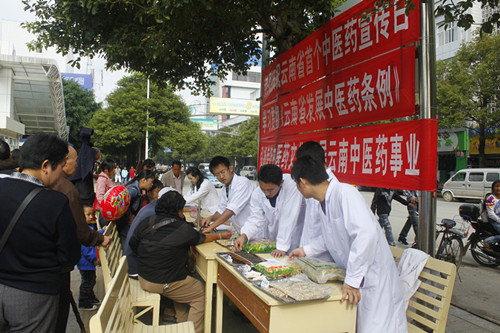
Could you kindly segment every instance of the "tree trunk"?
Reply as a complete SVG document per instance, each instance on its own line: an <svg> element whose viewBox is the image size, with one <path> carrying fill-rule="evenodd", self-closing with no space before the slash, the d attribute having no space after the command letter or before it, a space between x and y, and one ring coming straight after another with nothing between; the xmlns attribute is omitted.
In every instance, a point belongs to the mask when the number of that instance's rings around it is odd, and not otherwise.
<svg viewBox="0 0 500 333"><path fill-rule="evenodd" d="M479 157L479 167L482 168L486 167L485 147L486 135L486 128L484 124L480 122L479 127L479 145L478 149Z"/></svg>

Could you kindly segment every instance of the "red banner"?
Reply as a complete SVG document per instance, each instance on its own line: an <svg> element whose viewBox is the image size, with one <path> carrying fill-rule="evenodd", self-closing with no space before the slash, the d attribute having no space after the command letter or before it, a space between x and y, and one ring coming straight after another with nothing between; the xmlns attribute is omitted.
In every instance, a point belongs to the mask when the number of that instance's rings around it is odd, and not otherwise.
<svg viewBox="0 0 500 333"><path fill-rule="evenodd" d="M405 16L405 8L399 9L395 6L376 14L368 22L360 17L366 8L375 8L376 0L366 0L356 5L328 22L319 29L288 51L279 55L270 65L263 70L263 80L262 103L266 103L274 99L281 94L292 91L319 79L324 76L356 63L405 45L418 41L420 34L420 1L415 1L415 8L409 12L409 16Z"/></svg>
<svg viewBox="0 0 500 333"><path fill-rule="evenodd" d="M356 124L413 115L415 111L415 48L411 46L390 52L373 59L334 73L303 88L287 94L279 96L276 100L269 102L261 107L260 122L260 138L265 139L271 137Z"/></svg>
<svg viewBox="0 0 500 333"><path fill-rule="evenodd" d="M437 143L437 130L438 124L436 119L419 120L348 128L315 132L297 135L281 136L271 139L260 141L259 150L259 166L271 163L280 166L284 172L290 172L294 162L297 149L302 143L312 140L319 142L324 147L326 154L326 162L340 181L352 184L360 184L368 186L381 186L389 188L428 191L436 191Z"/></svg>

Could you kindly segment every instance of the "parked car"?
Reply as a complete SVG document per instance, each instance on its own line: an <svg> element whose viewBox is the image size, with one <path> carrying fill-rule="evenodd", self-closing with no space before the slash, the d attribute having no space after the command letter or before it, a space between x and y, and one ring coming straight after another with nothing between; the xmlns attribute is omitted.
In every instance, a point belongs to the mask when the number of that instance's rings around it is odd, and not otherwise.
<svg viewBox="0 0 500 333"><path fill-rule="evenodd" d="M209 167L209 163L201 163L198 165L198 169L203 172L203 171L207 171L210 172Z"/></svg>
<svg viewBox="0 0 500 333"><path fill-rule="evenodd" d="M216 188L220 188L224 186L223 185L208 169L206 170L201 170L201 171L204 175Z"/></svg>
<svg viewBox="0 0 500 333"><path fill-rule="evenodd" d="M240 176L243 176L253 180L255 180L257 175L257 170L256 166L244 166L240 172Z"/></svg>
<svg viewBox="0 0 500 333"><path fill-rule="evenodd" d="M441 192L444 200L447 201L451 201L455 198L485 199L484 198L486 194L491 192L491 186L494 181L500 179L500 169L496 168L489 168L477 169L471 168L473 169L466 169L460 170L452 176L449 180L444 183L443 188Z"/></svg>

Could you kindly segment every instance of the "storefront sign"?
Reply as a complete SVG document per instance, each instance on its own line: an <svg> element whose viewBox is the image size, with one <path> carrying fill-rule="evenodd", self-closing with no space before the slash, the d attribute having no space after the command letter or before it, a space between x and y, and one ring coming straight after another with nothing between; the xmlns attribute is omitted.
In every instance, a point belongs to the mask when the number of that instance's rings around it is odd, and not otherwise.
<svg viewBox="0 0 500 333"><path fill-rule="evenodd" d="M295 135L279 136L265 140L261 140L259 148L259 165L271 163L280 166L284 172L290 172L294 162L297 149L302 143L313 140L318 142L324 147L326 155L326 162L340 181L352 184L360 184L368 186L379 186L383 183L386 188L431 191L435 191L436 186L437 144L437 120L433 119L419 120L339 129L335 129Z"/></svg>

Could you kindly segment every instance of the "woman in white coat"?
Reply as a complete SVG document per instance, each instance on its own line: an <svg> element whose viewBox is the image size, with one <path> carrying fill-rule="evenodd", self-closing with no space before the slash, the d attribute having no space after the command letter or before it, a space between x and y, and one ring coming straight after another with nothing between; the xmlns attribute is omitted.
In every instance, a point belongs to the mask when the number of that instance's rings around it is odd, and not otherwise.
<svg viewBox="0 0 500 333"><path fill-rule="evenodd" d="M187 177L192 184L191 188L189 192L185 197L186 203L189 204L190 203L197 204L200 199L202 211L208 212L210 214L202 214L205 215L211 215L216 212L219 201L219 197L216 190L214 185L208 180L198 168L194 167L189 167L186 172Z"/></svg>

